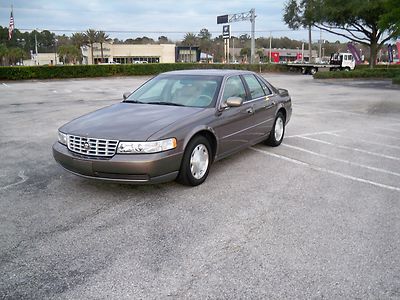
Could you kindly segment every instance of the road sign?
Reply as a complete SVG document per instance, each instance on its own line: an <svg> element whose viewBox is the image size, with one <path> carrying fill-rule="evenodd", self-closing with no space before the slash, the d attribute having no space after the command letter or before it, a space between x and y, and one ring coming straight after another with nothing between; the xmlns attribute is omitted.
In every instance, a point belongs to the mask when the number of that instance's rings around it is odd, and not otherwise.
<svg viewBox="0 0 400 300"><path fill-rule="evenodd" d="M229 39L230 37L230 25L223 25L223 31L222 35L224 39Z"/></svg>
<svg viewBox="0 0 400 300"><path fill-rule="evenodd" d="M217 24L220 24L229 23L228 20L228 15L220 15L222 16L217 16Z"/></svg>

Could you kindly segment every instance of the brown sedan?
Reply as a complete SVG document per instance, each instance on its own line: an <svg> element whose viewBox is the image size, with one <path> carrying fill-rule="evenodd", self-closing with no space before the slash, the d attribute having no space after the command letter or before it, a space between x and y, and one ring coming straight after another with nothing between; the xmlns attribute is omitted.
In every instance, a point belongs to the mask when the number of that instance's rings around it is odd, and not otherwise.
<svg viewBox="0 0 400 300"><path fill-rule="evenodd" d="M272 146L278 146L282 141L285 131L285 127L291 116L291 99L287 90L275 88L262 77L252 72L231 70L189 70L164 73L153 78L128 95L124 94L124 100L120 103L101 109L78 118L66 124L59 129L58 140L53 146L53 154L56 161L67 170L83 177L121 182L138 183L158 183L176 179L181 183L194 186L202 183L206 178L212 163L247 147L263 141Z"/></svg>

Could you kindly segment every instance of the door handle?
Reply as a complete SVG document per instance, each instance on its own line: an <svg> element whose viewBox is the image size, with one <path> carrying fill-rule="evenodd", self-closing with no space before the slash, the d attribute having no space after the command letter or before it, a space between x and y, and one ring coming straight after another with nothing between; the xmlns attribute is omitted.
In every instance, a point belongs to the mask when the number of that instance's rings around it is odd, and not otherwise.
<svg viewBox="0 0 400 300"><path fill-rule="evenodd" d="M247 111L246 112L249 114L255 113L254 112L253 108L249 108L245 110Z"/></svg>
<svg viewBox="0 0 400 300"><path fill-rule="evenodd" d="M267 96L266 95L265 101L263 106L264 108L268 108L275 105L275 101L272 99L271 99Z"/></svg>

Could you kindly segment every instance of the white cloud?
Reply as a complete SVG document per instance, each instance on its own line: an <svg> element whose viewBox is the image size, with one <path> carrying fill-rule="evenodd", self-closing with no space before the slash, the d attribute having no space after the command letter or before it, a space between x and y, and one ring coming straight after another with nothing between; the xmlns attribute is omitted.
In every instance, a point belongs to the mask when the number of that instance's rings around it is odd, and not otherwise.
<svg viewBox="0 0 400 300"><path fill-rule="evenodd" d="M222 26L216 24L216 15L245 12L255 7L257 16L256 23L257 36L269 36L269 31L274 31L272 35L276 37L285 36L301 39L307 38L307 31L292 31L282 22L282 13L284 5L284 0L223 1L219 0L192 0L179 2L168 0L136 1L126 1L120 0L112 1L88 0L84 1L80 0L59 1L41 0L30 1L24 0L14 0L14 15L16 28L32 29L36 28L54 30L59 29L63 30L82 31L91 28L107 31L122 31L120 32L109 32L110 36L122 38L141 36L145 35L156 38L160 35L166 35L173 39L181 39L185 32L197 32L203 28L208 28L216 37L222 30ZM250 22L231 23L233 33L239 35L243 33L250 33ZM9 8L1 5L0 18L4 26L8 26L9 14Z"/></svg>

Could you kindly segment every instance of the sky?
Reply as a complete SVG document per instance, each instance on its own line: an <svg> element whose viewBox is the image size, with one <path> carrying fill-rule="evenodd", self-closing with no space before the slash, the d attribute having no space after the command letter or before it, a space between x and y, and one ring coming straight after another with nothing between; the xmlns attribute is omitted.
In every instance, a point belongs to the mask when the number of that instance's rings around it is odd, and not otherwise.
<svg viewBox="0 0 400 300"><path fill-rule="evenodd" d="M308 40L308 34L306 30L292 31L285 25L282 19L285 0L227 0L189 0L173 1L169 0L135 1L116 0L112 1L88 0L71 0L67 1L59 0L18 0L8 1L0 0L0 26L8 27L11 5L13 5L15 28L23 31L42 30L46 29L54 32L59 35L64 34L69 35L74 32L80 32L91 28L107 32L112 38L116 37L122 39L146 36L156 39L163 34L174 41L181 40L187 32L198 33L202 28L206 28L211 32L213 37L220 35L222 31L222 24L216 25L216 16L221 15L247 12L254 7L256 11L256 37L269 37L271 32L273 37L287 37L304 41ZM250 35L250 21L230 23L232 34L236 36L246 33ZM335 41L340 38L323 33L322 38ZM312 40L317 40L321 37L319 31L314 31Z"/></svg>

